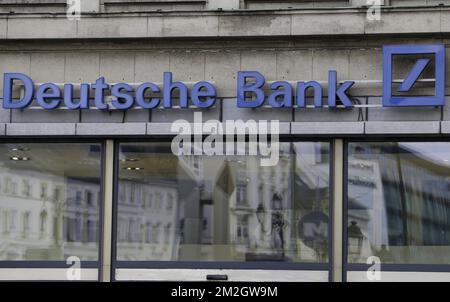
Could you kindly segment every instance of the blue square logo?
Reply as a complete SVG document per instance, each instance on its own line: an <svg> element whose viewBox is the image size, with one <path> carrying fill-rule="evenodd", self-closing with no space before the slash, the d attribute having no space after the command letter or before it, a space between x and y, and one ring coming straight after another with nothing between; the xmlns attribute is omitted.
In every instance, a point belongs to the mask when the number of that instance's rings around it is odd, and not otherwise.
<svg viewBox="0 0 450 302"><path fill-rule="evenodd" d="M445 102L445 49L444 45L391 45L383 47L383 107L406 106L444 106ZM435 59L435 93L431 96L392 96L392 78L393 56L395 55L434 55ZM409 92L431 61L425 57L417 60L414 66L403 81L398 87L397 92Z"/></svg>

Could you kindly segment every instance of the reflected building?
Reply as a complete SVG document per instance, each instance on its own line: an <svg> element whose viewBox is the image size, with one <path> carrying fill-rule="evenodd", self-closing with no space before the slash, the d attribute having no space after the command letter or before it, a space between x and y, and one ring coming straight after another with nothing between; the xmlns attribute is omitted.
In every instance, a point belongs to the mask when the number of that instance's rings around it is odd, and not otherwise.
<svg viewBox="0 0 450 302"><path fill-rule="evenodd" d="M121 250L120 257L124 260L153 260L158 259L168 261L176 257L176 248L182 240L182 236L176 236L181 233L175 229L180 228L180 220L178 216L178 205L176 202L178 196L176 184L172 183L141 183L133 181L121 180L119 194L118 204L120 208L120 215L118 216L117 229L118 248ZM145 255L145 259L140 259L143 255Z"/></svg>
<svg viewBox="0 0 450 302"><path fill-rule="evenodd" d="M410 143L356 144L351 145L353 149L349 162L349 212L348 220L356 222L364 236L360 255L349 255L349 260L364 263L368 256L377 255L385 262L405 263L424 263L432 259L438 263L448 263L448 247L450 243L450 166L444 160L431 156L433 152L424 153L418 148L419 144Z"/></svg>
<svg viewBox="0 0 450 302"><path fill-rule="evenodd" d="M143 145L124 146L123 158L135 158L137 166L146 167L135 171L128 170L126 159L121 162L118 198L118 260L166 261L327 261L327 245L317 246L303 242L298 232L298 221L308 212L319 211L328 214L329 186L329 151L327 145L310 143L280 144L280 158L277 165L270 167L261 167L259 158L254 156L183 156L177 157L163 151L168 145Z"/></svg>
<svg viewBox="0 0 450 302"><path fill-rule="evenodd" d="M0 240L0 259L7 260L41 260L58 259L63 260L70 256L76 256L85 261L98 259L100 187L98 182L67 178L38 171L15 169L3 165L0 169L0 215L1 219Z"/></svg>

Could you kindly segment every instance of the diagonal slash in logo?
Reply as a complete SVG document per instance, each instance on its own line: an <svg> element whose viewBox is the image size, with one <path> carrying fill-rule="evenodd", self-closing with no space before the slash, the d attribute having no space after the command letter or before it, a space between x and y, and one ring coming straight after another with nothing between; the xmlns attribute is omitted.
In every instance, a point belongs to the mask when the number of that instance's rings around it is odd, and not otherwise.
<svg viewBox="0 0 450 302"><path fill-rule="evenodd" d="M404 106L444 106L445 102L445 49L444 45L391 45L383 47L383 106L387 107ZM393 67L392 59L394 55L434 55L435 59L435 94L430 96L392 96L392 71ZM407 76L398 88L397 92L409 92L431 61L429 58L420 58L415 64Z"/></svg>

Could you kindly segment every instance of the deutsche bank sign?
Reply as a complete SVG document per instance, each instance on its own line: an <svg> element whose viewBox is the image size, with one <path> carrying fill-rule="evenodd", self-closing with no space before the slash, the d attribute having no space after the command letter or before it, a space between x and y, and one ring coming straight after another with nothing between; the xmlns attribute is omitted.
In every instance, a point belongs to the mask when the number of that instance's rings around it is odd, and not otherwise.
<svg viewBox="0 0 450 302"><path fill-rule="evenodd" d="M189 108L190 104L202 108L209 108L215 105L217 97L216 88L212 83L205 81L195 82L190 90L185 83L173 81L172 72L164 72L162 86L148 81L135 87L127 83L108 84L103 76L99 77L94 83L80 83L79 88L79 98L74 98L74 84L67 83L61 86L54 83L44 83L36 86L32 79L25 74L17 73L4 73L3 108L10 109L22 109L27 107L35 100L38 105L44 109L51 110L63 106L72 109L90 109L90 100L93 96L94 106L99 109L108 109L113 108L125 110L137 106L146 109L152 109L158 107L173 108L176 97L180 108ZM383 106L444 106L445 86L445 49L443 45L392 45L383 47L383 79L382 84ZM267 84L264 75L256 71L240 71L237 76L236 91L237 107L246 108L256 108L266 104L274 108L301 108L306 106L306 98L307 92L312 92L314 107L323 107L323 89L322 84L316 81L299 81L293 84L286 81L277 81ZM411 96L403 94L410 91L426 69L432 65L430 58L419 58L395 91L396 96L393 92L393 56L409 56L434 56L435 76L434 75L435 94L430 96ZM348 81L338 82L336 70L328 71L327 93L328 97L327 101L328 107L333 108L337 106L338 100L345 108L352 108L353 104L348 94L355 81ZM22 92L19 98L13 98L15 84L23 85ZM110 95L110 102L105 102L105 95Z"/></svg>
<svg viewBox="0 0 450 302"><path fill-rule="evenodd" d="M383 106L444 106L445 94L445 49L444 45L393 45L383 47ZM435 94L431 96L393 96L392 85L393 55L399 55L403 56L408 55L432 55L435 59L435 70L434 74L435 84ZM430 64L431 60L428 58L418 58L413 68L408 73L403 81L399 86L397 90L398 93L410 91L421 75Z"/></svg>

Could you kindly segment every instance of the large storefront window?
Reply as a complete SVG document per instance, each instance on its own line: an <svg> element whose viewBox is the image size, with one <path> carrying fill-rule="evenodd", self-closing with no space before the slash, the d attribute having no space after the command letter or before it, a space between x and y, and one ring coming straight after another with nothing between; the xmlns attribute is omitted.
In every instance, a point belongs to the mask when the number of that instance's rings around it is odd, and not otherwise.
<svg viewBox="0 0 450 302"><path fill-rule="evenodd" d="M59 143L5 143L0 146L0 261L20 260L25 261L65 261L70 256L76 256L83 261L97 261L99 252L99 232L100 206L101 144Z"/></svg>
<svg viewBox="0 0 450 302"><path fill-rule="evenodd" d="M268 262L306 262L323 263L328 262L329 173L330 165L330 148L328 143L312 142L280 143L280 159L277 165L272 167L261 167L259 157L252 156L176 156L171 153L170 143L127 143L119 143L119 157L116 232L118 261L186 261L190 262L211 261L249 262L253 261Z"/></svg>
<svg viewBox="0 0 450 302"><path fill-rule="evenodd" d="M403 142L365 143L355 142L349 144L348 173L348 263L365 263L369 256L378 256L382 263L409 264L450 264L450 143L440 142Z"/></svg>

